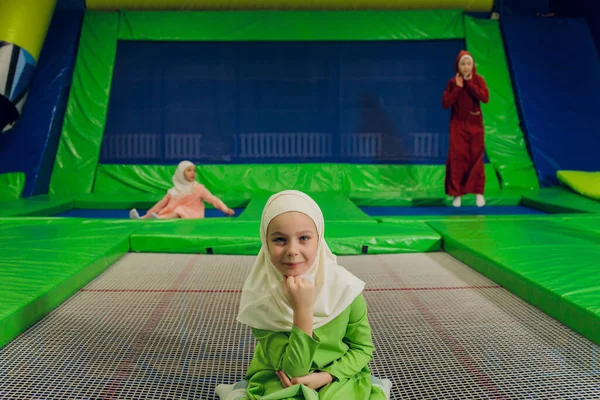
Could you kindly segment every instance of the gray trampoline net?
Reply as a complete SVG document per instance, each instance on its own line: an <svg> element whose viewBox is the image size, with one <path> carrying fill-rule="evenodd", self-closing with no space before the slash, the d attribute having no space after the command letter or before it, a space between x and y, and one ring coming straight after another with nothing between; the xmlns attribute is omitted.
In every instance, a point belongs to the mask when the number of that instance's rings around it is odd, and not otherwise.
<svg viewBox="0 0 600 400"><path fill-rule="evenodd" d="M249 329L235 321L243 282L255 257L200 255L129 254L30 329L0 350L0 399L216 399L213 388L220 383L233 383L242 379L251 359L255 343ZM597 346L444 253L340 257L339 262L367 283L366 296L376 349L370 368L375 375L393 381L391 397L395 399L600 399L600 352Z"/></svg>

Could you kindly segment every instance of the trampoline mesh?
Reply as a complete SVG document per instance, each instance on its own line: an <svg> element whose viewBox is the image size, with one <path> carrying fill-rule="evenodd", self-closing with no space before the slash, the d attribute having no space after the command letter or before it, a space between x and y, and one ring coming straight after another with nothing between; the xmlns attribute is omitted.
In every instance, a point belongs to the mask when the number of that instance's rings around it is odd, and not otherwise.
<svg viewBox="0 0 600 400"><path fill-rule="evenodd" d="M134 399L149 398L172 399L215 399L214 388L218 383L232 383L242 378L250 361L255 343L249 329L235 321L243 281L255 257L192 255L129 254L29 330L0 350L0 398L7 399ZM393 380L392 399L600 399L600 353L595 345L444 253L394 255L340 257L340 262L367 283L366 297L376 350L375 357L370 366L375 375Z"/></svg>

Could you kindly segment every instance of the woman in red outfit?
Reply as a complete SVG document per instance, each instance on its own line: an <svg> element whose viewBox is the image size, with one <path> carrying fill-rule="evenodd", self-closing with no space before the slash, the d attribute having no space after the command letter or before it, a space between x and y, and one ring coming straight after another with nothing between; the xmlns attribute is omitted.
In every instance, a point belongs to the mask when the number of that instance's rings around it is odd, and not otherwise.
<svg viewBox="0 0 600 400"><path fill-rule="evenodd" d="M485 174L483 158L484 154L484 128L480 102L488 103L489 93L485 80L477 73L473 58L467 51L460 51L455 64L456 75L449 82L443 95L442 104L445 110L451 107L449 152L446 167L445 189L447 194L454 197L453 206L461 207L461 197L467 193L476 194L476 201L478 208L485 205L484 191L485 181Z"/></svg>

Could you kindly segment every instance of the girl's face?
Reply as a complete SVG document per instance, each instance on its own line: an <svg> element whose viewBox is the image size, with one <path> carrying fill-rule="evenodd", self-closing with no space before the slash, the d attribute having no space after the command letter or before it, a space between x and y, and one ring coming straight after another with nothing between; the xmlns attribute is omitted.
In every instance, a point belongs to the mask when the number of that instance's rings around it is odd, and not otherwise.
<svg viewBox="0 0 600 400"><path fill-rule="evenodd" d="M286 212L275 217L270 223L267 230L267 240L269 256L273 265L285 276L301 276L312 266L316 259L318 246L318 234L313 220L305 214L300 212Z"/></svg>
<svg viewBox="0 0 600 400"><path fill-rule="evenodd" d="M192 182L196 180L196 171L195 166L191 166L190 164L184 171L184 176L187 181Z"/></svg>
<svg viewBox="0 0 600 400"><path fill-rule="evenodd" d="M471 75L473 68L473 61L469 58L464 58L460 61L459 66L459 70L461 75L463 76L467 76Z"/></svg>

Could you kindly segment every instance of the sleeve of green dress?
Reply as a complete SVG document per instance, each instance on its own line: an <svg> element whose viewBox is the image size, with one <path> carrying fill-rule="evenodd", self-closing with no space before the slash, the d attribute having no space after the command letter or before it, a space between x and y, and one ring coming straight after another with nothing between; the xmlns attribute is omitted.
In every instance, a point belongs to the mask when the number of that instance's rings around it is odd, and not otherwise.
<svg viewBox="0 0 600 400"><path fill-rule="evenodd" d="M307 375L313 362L313 358L318 348L320 341L317 335L313 333L313 337L308 336L305 332L293 326L290 333L266 331L252 328L253 333L260 345L264 354L270 365L275 370L283 370L289 378L300 377Z"/></svg>
<svg viewBox="0 0 600 400"><path fill-rule="evenodd" d="M351 378L363 369L372 360L374 348L372 340L371 331L367 316L367 306L363 295L361 294L355 299L351 305L349 321L343 341L348 345L349 349L343 356L321 370L329 373L335 378L339 380Z"/></svg>

